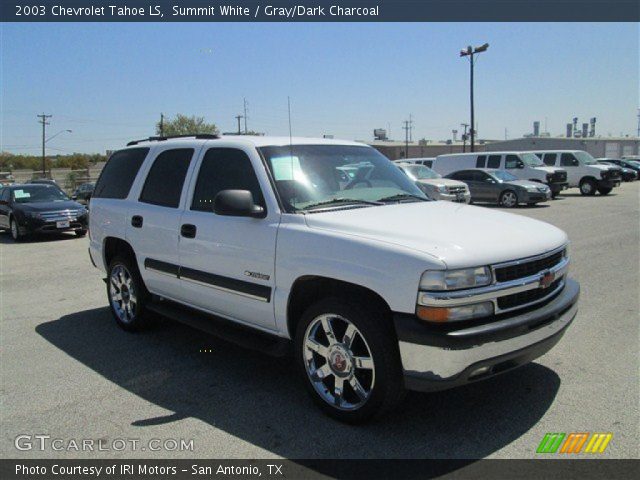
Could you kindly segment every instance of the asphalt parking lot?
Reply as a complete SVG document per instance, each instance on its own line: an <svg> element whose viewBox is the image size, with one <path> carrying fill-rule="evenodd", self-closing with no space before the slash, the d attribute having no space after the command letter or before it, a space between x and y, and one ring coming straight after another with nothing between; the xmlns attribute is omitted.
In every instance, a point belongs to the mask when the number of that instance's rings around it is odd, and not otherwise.
<svg viewBox="0 0 640 480"><path fill-rule="evenodd" d="M118 328L108 312L103 282L87 256L88 240L69 235L14 244L8 234L0 234L0 320L2 457L7 458L166 458L267 458L531 458L546 432L613 432L613 438L603 456L610 458L639 458L639 309L640 182L625 184L608 196L581 197L575 188L554 201L532 208L517 208L513 212L549 222L565 230L571 239L572 274L583 286L579 314L560 344L536 362L496 378L462 388L431 394L410 393L397 412L369 425L356 427L340 424L322 415L303 391L290 360L272 358L231 345L168 321L159 321L149 332L128 334ZM16 450L14 440L19 434L44 434L63 439L139 439L142 446L151 439L193 439L193 451L110 450L99 452Z"/></svg>

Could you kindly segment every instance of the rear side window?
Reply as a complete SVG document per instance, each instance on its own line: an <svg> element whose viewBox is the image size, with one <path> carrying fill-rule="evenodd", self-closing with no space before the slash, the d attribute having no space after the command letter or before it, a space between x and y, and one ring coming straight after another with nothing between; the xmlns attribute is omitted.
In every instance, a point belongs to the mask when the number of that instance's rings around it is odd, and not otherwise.
<svg viewBox="0 0 640 480"><path fill-rule="evenodd" d="M489 168L496 169L500 168L501 159L501 155L489 155L488 159L488 163L487 167Z"/></svg>
<svg viewBox="0 0 640 480"><path fill-rule="evenodd" d="M485 168L486 164L486 155L481 155L477 157L476 164L476 168Z"/></svg>
<svg viewBox="0 0 640 480"><path fill-rule="evenodd" d="M212 212L214 198L220 191L229 189L248 190L252 193L254 201L257 205L265 206L264 198L261 191L258 180L250 160L246 153L241 150L230 148L210 148L204 157L200 168L191 206L191 210Z"/></svg>
<svg viewBox="0 0 640 480"><path fill-rule="evenodd" d="M128 196L130 189L141 166L149 151L149 148L134 148L116 152L111 156L102 171L95 188L93 198L108 198L123 199Z"/></svg>
<svg viewBox="0 0 640 480"><path fill-rule="evenodd" d="M457 180L468 181L473 180L473 177L472 172L465 171L461 171L455 173L451 175L452 178Z"/></svg>
<svg viewBox="0 0 640 480"><path fill-rule="evenodd" d="M507 155L505 159L505 168L508 169L513 169L517 168L518 162L519 160L518 156L514 155Z"/></svg>
<svg viewBox="0 0 640 480"><path fill-rule="evenodd" d="M555 166L555 165L557 158L557 154L545 154L544 157L543 161L546 165L551 166Z"/></svg>
<svg viewBox="0 0 640 480"><path fill-rule="evenodd" d="M139 201L165 207L178 208L181 194L185 178L194 150L186 148L184 149L175 149L163 151L156 157L147 177Z"/></svg>

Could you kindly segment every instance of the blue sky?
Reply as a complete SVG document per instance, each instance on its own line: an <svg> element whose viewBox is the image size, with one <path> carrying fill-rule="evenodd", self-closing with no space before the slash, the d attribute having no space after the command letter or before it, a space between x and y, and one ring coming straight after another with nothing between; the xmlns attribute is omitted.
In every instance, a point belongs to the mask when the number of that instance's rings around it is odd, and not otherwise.
<svg viewBox="0 0 640 480"><path fill-rule="evenodd" d="M598 134L634 134L637 126L637 109L639 102L639 24L538 23L330 24L242 24L220 23L195 24L45 23L41 24L0 24L2 68L0 81L2 97L0 150L38 154L41 134L36 115L43 112L53 114L49 134L72 128L73 133L60 135L47 144L51 153L100 152L122 146L129 139L151 135L161 112L201 115L225 131L233 130L245 96L249 105L248 128L272 134L288 134L287 96L291 97L294 135L313 136L329 134L348 139L371 139L373 128L389 128L392 138L403 139L402 122L412 113L414 121L414 138L445 139L463 122L468 122L468 62L457 55L461 47L489 42L490 50L479 57L476 68L476 116L480 137L491 138L517 137L531 131L533 120L547 121L548 129L553 135L564 133L564 125L575 115L583 122L596 115Z"/></svg>

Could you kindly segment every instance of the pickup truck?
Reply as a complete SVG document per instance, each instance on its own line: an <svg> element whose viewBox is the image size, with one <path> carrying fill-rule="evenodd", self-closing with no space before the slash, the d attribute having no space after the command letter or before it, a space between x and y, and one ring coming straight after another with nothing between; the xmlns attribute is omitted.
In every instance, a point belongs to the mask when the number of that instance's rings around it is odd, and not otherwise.
<svg viewBox="0 0 640 480"><path fill-rule="evenodd" d="M90 258L105 275L107 302L117 324L128 332L141 329L160 314L239 344L275 355L289 355L311 397L324 412L344 422L357 423L395 408L406 389L430 391L454 387L485 379L527 363L544 354L560 340L577 313L579 285L568 277L569 259L567 234L554 226L525 217L459 203L431 201L397 166L371 147L354 142L308 138L196 135L179 138L156 137L131 143L111 155L98 180L90 204Z"/></svg>

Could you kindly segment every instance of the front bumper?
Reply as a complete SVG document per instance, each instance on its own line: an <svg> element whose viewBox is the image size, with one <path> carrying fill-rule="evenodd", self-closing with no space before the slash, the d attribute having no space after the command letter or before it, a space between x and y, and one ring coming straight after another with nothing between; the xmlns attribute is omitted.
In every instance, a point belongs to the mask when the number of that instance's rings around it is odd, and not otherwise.
<svg viewBox="0 0 640 480"><path fill-rule="evenodd" d="M550 189L546 192L539 192L541 191L534 192L524 191L518 193L519 201L525 203L535 203L547 201L552 198L552 193Z"/></svg>
<svg viewBox="0 0 640 480"><path fill-rule="evenodd" d="M577 282L567 278L564 289L552 300L541 307L537 306L528 309L518 315L505 314L494 317L491 321L459 327L455 325L429 325L412 315L395 313L394 319L399 345L406 388L413 390L426 391L443 390L493 376L529 362L544 354L559 341L577 313L577 303L580 288Z"/></svg>
<svg viewBox="0 0 640 480"><path fill-rule="evenodd" d="M466 203L466 204L470 203L471 195L468 191L463 194L459 195L448 193L430 192L429 195L433 200L449 201L457 203Z"/></svg>
<svg viewBox="0 0 640 480"><path fill-rule="evenodd" d="M568 188L568 182L556 182L552 183L547 184L549 187L552 193L555 194L559 193L564 190Z"/></svg>
<svg viewBox="0 0 640 480"><path fill-rule="evenodd" d="M56 221L46 221L36 217L26 217L21 220L23 221L18 221L18 227L21 234L59 233L67 231L86 230L88 224L86 214L77 218L70 218L62 221L68 222L68 226L60 227Z"/></svg>

